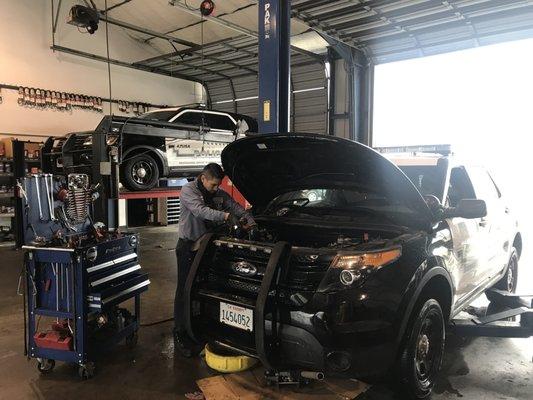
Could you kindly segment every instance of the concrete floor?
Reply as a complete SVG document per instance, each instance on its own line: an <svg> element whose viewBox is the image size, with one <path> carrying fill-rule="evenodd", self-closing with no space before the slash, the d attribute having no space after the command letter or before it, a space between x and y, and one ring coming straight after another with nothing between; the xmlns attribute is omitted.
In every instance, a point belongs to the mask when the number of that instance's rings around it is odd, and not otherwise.
<svg viewBox="0 0 533 400"><path fill-rule="evenodd" d="M138 346L133 352L128 352L124 346L120 346L98 363L97 375L89 381L79 381L75 367L59 363L51 375L42 376L37 372L35 360L27 361L23 355L23 337L22 298L15 294L22 260L22 252L0 247L0 267L2 271L0 288L0 399L77 399L182 399L184 393L196 390L195 380L214 374L201 359L184 359L174 355L170 322L141 328ZM433 399L514 399L533 400L533 339L465 339L449 336L444 366ZM142 323L146 324L171 317L175 284L175 263L174 248L176 237L175 228L150 228L141 230L141 264L149 272L152 285L142 299ZM376 384L357 399L394 399L398 398L386 384Z"/></svg>

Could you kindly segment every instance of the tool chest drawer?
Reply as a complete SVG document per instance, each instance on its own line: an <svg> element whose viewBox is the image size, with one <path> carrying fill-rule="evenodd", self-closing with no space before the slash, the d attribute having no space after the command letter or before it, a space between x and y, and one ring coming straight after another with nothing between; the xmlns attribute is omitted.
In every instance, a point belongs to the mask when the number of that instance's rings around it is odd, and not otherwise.
<svg viewBox="0 0 533 400"><path fill-rule="evenodd" d="M115 283L118 280L123 280L133 273L137 272L142 269L140 265L135 259L134 261L120 264L116 266L110 267L100 272L93 274L89 276L89 290L91 291L96 289L100 290L101 287Z"/></svg>
<svg viewBox="0 0 533 400"><path fill-rule="evenodd" d="M147 273L130 273L122 279L116 280L108 285L102 285L89 293L87 300L89 304L89 308L97 310L123 302L123 301L147 290L150 283Z"/></svg>

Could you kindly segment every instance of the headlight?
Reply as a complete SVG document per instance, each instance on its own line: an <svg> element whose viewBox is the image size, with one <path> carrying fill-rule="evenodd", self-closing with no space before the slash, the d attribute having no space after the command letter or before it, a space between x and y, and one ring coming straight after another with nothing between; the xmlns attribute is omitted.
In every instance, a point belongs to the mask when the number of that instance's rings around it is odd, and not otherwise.
<svg viewBox="0 0 533 400"><path fill-rule="evenodd" d="M372 252L345 254L338 254L333 261L326 275L319 288L320 291L326 291L334 289L342 289L362 284L369 275L380 268L393 262L401 256L401 247Z"/></svg>
<svg viewBox="0 0 533 400"><path fill-rule="evenodd" d="M339 255L333 262L332 267L338 268L349 269L361 268L365 267L372 268L378 268L398 259L401 255L401 247L377 252L359 254L345 255Z"/></svg>

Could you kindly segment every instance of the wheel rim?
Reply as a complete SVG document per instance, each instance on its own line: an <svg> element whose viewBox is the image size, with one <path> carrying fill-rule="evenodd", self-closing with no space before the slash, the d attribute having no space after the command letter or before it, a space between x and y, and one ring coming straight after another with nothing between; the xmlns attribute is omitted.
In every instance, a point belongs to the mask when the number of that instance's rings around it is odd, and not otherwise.
<svg viewBox="0 0 533 400"><path fill-rule="evenodd" d="M442 353L443 335L443 329L442 320L437 312L432 312L426 316L421 326L417 339L415 353L415 368L417 379L423 386L427 386L432 383L440 365Z"/></svg>
<svg viewBox="0 0 533 400"><path fill-rule="evenodd" d="M134 181L138 184L144 184L148 183L152 179L154 171L152 164L146 161L142 160L134 163L132 167L131 175Z"/></svg>
<svg viewBox="0 0 533 400"><path fill-rule="evenodd" d="M510 261L508 268L507 277L507 290L510 292L514 292L515 288L515 273L517 265L516 260L513 256Z"/></svg>

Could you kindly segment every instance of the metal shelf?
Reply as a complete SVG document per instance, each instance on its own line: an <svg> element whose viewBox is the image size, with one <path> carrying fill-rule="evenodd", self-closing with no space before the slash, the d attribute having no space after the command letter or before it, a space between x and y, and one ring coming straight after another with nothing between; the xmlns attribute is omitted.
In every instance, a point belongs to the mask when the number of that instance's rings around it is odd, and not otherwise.
<svg viewBox="0 0 533 400"><path fill-rule="evenodd" d="M15 217L15 214L13 213L0 213L0 218L11 218Z"/></svg>
<svg viewBox="0 0 533 400"><path fill-rule="evenodd" d="M180 189L164 189L159 188L149 191L141 191L135 192L131 191L121 191L119 195L119 199L133 199L168 198L172 198L179 197L180 193Z"/></svg>
<svg viewBox="0 0 533 400"><path fill-rule="evenodd" d="M5 192L7 193L2 192L1 194L0 192L0 198L15 198L14 193L10 192Z"/></svg>
<svg viewBox="0 0 533 400"><path fill-rule="evenodd" d="M0 172L0 177L12 177L13 175L13 173Z"/></svg>

